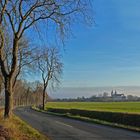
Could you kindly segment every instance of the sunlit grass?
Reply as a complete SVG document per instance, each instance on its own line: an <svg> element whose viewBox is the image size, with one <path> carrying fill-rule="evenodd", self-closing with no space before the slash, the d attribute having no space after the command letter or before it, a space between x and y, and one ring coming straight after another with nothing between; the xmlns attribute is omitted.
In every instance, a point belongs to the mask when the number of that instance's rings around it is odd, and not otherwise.
<svg viewBox="0 0 140 140"><path fill-rule="evenodd" d="M16 116L13 114L11 117L11 118L5 120L3 117L3 111L0 111L0 125L5 126L3 127L8 129L8 132L10 136L10 140L48 140L45 136L41 135L38 131L34 129L20 119Z"/></svg>
<svg viewBox="0 0 140 140"><path fill-rule="evenodd" d="M49 108L58 108L69 109L73 109L90 110L103 111L116 112L131 113L135 113L140 114L140 102L48 102L46 105L46 109Z"/></svg>

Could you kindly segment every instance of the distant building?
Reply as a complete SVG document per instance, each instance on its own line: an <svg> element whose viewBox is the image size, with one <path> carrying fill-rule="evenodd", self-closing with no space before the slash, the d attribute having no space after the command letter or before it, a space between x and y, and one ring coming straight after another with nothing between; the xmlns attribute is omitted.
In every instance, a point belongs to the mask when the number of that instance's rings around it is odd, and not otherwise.
<svg viewBox="0 0 140 140"><path fill-rule="evenodd" d="M115 91L111 91L111 96L112 100L117 101L121 101L126 100L126 96L123 94L118 94L116 90Z"/></svg>

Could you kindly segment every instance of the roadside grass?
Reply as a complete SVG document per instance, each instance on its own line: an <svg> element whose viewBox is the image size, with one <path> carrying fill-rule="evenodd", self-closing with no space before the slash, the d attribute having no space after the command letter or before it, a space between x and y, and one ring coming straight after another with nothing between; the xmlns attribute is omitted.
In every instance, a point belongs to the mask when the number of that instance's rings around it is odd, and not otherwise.
<svg viewBox="0 0 140 140"><path fill-rule="evenodd" d="M136 114L140 114L140 102L48 102L45 107L47 111L48 108L68 109L73 109L86 110L101 111L112 112L129 113Z"/></svg>
<svg viewBox="0 0 140 140"><path fill-rule="evenodd" d="M100 124L102 125L114 127L128 130L138 132L140 132L140 128L139 127L135 127L121 124L109 122L97 119L90 118L86 117L84 117L77 115L73 115L69 113L57 113L45 111L38 108L34 106L33 105L32 109L39 112L46 113L51 115L55 115L57 116L69 118L77 120L81 120L82 121L91 123Z"/></svg>
<svg viewBox="0 0 140 140"><path fill-rule="evenodd" d="M38 131L31 127L26 123L19 118L13 114L12 115L9 119L4 119L3 116L3 112L1 109L0 114L0 125L4 127L4 128L8 130L8 135L10 136L10 140L49 140L48 138L38 132Z"/></svg>

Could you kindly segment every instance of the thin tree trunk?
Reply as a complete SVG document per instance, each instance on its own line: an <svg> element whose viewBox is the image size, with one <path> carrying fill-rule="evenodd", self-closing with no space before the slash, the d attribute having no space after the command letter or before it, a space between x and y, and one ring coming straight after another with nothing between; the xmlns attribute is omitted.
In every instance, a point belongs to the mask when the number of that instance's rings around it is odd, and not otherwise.
<svg viewBox="0 0 140 140"><path fill-rule="evenodd" d="M11 113L12 107L12 84L11 79L7 78L5 81L5 109L4 116L5 118L9 118Z"/></svg>
<svg viewBox="0 0 140 140"><path fill-rule="evenodd" d="M43 104L42 109L45 110L45 94L46 88L44 86L43 93Z"/></svg>

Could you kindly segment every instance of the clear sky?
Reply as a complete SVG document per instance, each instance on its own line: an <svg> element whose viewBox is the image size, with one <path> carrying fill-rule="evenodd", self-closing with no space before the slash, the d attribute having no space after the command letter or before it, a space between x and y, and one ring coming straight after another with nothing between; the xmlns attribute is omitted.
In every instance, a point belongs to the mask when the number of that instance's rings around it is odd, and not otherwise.
<svg viewBox="0 0 140 140"><path fill-rule="evenodd" d="M75 37L69 40L66 44L66 51L63 58L64 66L64 70L62 82L62 87L86 87L119 86L140 85L140 0L93 0L94 13L93 13L96 24L91 28L83 26L79 26L74 27L74 33Z"/></svg>

